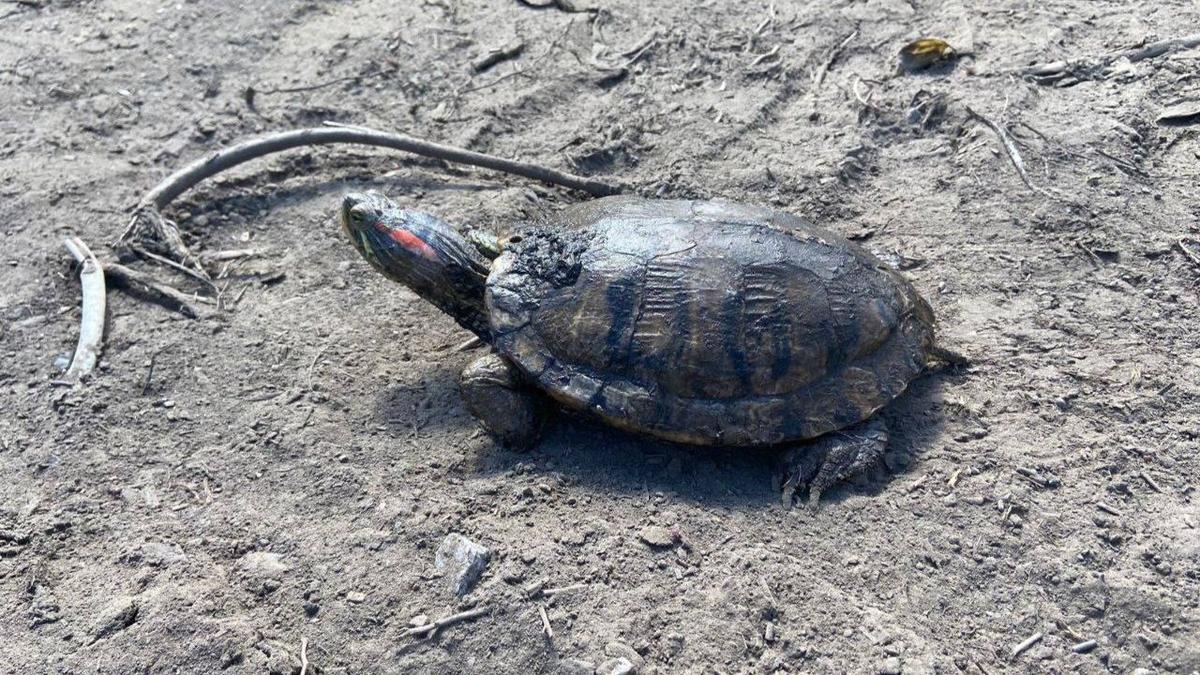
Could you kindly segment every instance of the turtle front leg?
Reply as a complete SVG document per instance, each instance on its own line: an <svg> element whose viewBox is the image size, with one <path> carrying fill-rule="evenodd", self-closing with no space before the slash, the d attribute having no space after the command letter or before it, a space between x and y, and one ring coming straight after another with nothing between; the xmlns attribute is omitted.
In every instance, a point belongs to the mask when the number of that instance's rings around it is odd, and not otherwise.
<svg viewBox="0 0 1200 675"><path fill-rule="evenodd" d="M885 422L879 417L874 417L854 426L831 433L787 451L781 459L781 484L783 503L791 507L795 493L807 490L809 507L816 508L821 495L834 485L848 478L862 473L878 463L883 457L888 440L888 434Z"/></svg>
<svg viewBox="0 0 1200 675"><path fill-rule="evenodd" d="M540 435L543 415L543 404L541 393L528 386L520 372L506 358L492 352L469 364L462 372L460 380L461 393L469 409L489 434L506 446L520 450L529 448L536 443Z"/></svg>

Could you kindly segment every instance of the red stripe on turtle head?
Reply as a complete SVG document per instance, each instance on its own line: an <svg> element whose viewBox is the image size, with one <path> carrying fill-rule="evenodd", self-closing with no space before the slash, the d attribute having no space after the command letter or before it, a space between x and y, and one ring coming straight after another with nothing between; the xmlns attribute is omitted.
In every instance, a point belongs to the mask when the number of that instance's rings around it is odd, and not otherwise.
<svg viewBox="0 0 1200 675"><path fill-rule="evenodd" d="M402 228L381 226L380 229L384 229L387 235L390 239L410 252L435 262L439 262L439 257L434 249L418 236L407 230Z"/></svg>

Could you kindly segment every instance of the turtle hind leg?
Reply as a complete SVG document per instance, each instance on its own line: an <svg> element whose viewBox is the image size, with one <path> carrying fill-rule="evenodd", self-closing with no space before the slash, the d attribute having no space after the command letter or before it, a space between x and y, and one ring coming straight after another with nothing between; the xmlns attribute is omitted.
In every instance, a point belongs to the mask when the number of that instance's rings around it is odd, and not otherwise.
<svg viewBox="0 0 1200 675"><path fill-rule="evenodd" d="M469 364L462 372L460 380L461 393L468 408L490 435L504 445L514 449L522 450L532 447L540 436L543 419L544 403L540 392L527 385L523 377L509 361L498 354L490 353Z"/></svg>
<svg viewBox="0 0 1200 675"><path fill-rule="evenodd" d="M882 460L888 441L888 434L885 422L877 416L854 426L827 434L813 441L787 451L781 461L781 487L784 504L790 507L797 492L807 491L809 507L815 509L822 494L843 480L862 473L876 465Z"/></svg>
<svg viewBox="0 0 1200 675"><path fill-rule="evenodd" d="M931 365L940 362L952 367L963 367L972 365L970 358L958 351L935 344L929 348L928 353Z"/></svg>

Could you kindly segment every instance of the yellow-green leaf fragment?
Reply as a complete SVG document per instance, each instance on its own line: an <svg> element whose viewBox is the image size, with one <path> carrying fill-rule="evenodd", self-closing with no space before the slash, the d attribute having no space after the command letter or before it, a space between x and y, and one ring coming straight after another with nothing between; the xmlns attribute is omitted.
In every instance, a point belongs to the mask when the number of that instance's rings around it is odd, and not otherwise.
<svg viewBox="0 0 1200 675"><path fill-rule="evenodd" d="M909 72L924 69L941 62L954 58L957 54L953 47L944 40L937 38L921 38L907 44L900 51L900 65L903 70Z"/></svg>

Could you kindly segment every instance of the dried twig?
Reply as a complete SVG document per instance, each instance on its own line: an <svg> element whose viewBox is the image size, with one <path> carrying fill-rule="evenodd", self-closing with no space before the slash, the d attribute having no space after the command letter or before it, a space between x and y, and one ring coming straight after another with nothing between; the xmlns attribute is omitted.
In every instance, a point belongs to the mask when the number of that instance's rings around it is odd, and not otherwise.
<svg viewBox="0 0 1200 675"><path fill-rule="evenodd" d="M1145 471L1140 471L1139 475L1153 491L1160 493L1164 492L1160 485Z"/></svg>
<svg viewBox="0 0 1200 675"><path fill-rule="evenodd" d="M1043 638L1043 633L1038 632L1023 641L1012 649L1011 654L1011 658L1015 658L1027 650Z"/></svg>
<svg viewBox="0 0 1200 675"><path fill-rule="evenodd" d="M622 190L619 186L527 162L513 160L422 140L407 135L384 132L356 126L339 126L306 129L270 134L234 145L191 163L165 179L146 194L139 203L129 224L118 239L118 244L133 238L150 240L161 245L180 262L207 274L185 244L176 225L162 216L161 212L172 200L204 179L250 160L297 147L332 144L355 144L385 147L443 160L477 166L583 191L596 196L615 194Z"/></svg>
<svg viewBox="0 0 1200 675"><path fill-rule="evenodd" d="M830 51L827 58L812 76L811 98L810 99L811 108L809 114L809 119L815 119L817 115L817 101L821 88L826 77L833 64L840 55L843 50L858 34L857 29L846 37L835 47Z"/></svg>
<svg viewBox="0 0 1200 675"><path fill-rule="evenodd" d="M307 651L308 641L306 637L301 637L300 653L301 667L299 675L307 675L307 672L309 663L307 657Z"/></svg>
<svg viewBox="0 0 1200 675"><path fill-rule="evenodd" d="M1087 76L1086 71L1100 72L1115 62L1125 59L1134 63L1184 49L1200 46L1200 34L1194 34L1185 37L1165 40L1149 44L1139 48L1124 50L1093 59L1079 59L1071 61L1059 61L1037 65L1025 68L1021 72L1038 80L1052 81L1077 72Z"/></svg>
<svg viewBox="0 0 1200 675"><path fill-rule="evenodd" d="M109 263L106 267L107 274L114 282L142 298L178 312L189 318L196 318L199 314L193 302L201 300L158 282L143 273L116 263Z"/></svg>
<svg viewBox="0 0 1200 675"><path fill-rule="evenodd" d="M600 11L598 8L587 7L583 8L576 7L573 0L547 0L544 2L536 2L533 0L517 0L518 4L533 9L546 9L553 8L568 13L596 13Z"/></svg>
<svg viewBox="0 0 1200 675"><path fill-rule="evenodd" d="M541 619L543 627L543 631L548 640L553 640L554 634L544 603L538 603L538 609Z"/></svg>
<svg viewBox="0 0 1200 675"><path fill-rule="evenodd" d="M265 252L259 249L231 249L222 251L202 252L200 255L201 260L206 263L220 262L250 257L264 256Z"/></svg>
<svg viewBox="0 0 1200 675"><path fill-rule="evenodd" d="M131 245L131 249L139 256L166 266L176 270L199 281L209 288L215 293L219 294L219 290L203 267L197 265L195 270L177 262L154 253L138 245Z"/></svg>
<svg viewBox="0 0 1200 675"><path fill-rule="evenodd" d="M1176 243L1176 247L1191 261L1198 266L1200 266L1200 254L1198 254L1194 251L1186 244L1185 240L1181 238Z"/></svg>
<svg viewBox="0 0 1200 675"><path fill-rule="evenodd" d="M541 593L542 596L547 597L552 597L559 594L588 588L588 585L581 583L563 587L544 589Z"/></svg>
<svg viewBox="0 0 1200 675"><path fill-rule="evenodd" d="M471 67L476 72L483 72L506 60L509 60L517 57L524 51L525 45L524 41L519 39L515 39L504 45L491 49L471 62Z"/></svg>
<svg viewBox="0 0 1200 675"><path fill-rule="evenodd" d="M426 634L431 635L441 628L472 619L488 614L489 610L485 607L478 607L473 609L454 614L424 625L408 629L404 634L409 636Z"/></svg>
<svg viewBox="0 0 1200 675"><path fill-rule="evenodd" d="M459 344L453 348L453 352L462 352L469 351L484 345L485 344L482 339L477 336L475 336Z"/></svg>
<svg viewBox="0 0 1200 675"><path fill-rule="evenodd" d="M75 353L63 379L69 383L77 382L93 370L102 347L106 310L106 289L104 269L93 253L83 241L76 236L64 240L64 245L73 258L80 264L80 278L82 294L80 333Z"/></svg>
<svg viewBox="0 0 1200 675"><path fill-rule="evenodd" d="M1027 172L1022 158L1014 140L1009 132L1001 126L967 106L965 109L969 116L978 120L991 129L998 137L1008 157L1024 183L1032 190L1054 200L1054 195L1045 189L1033 184Z"/></svg>

